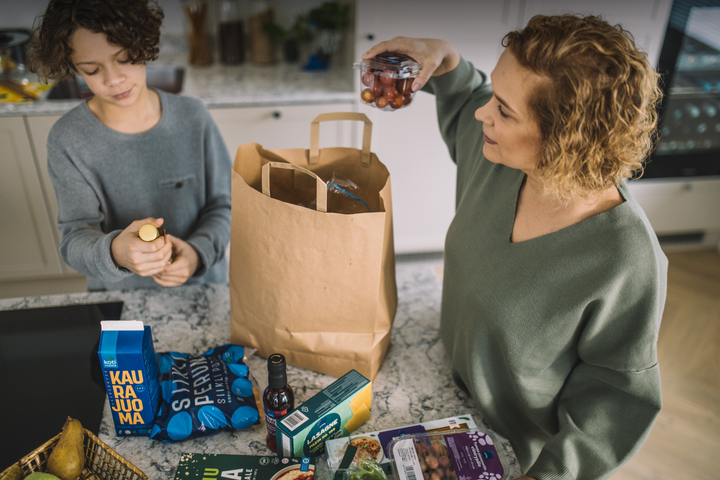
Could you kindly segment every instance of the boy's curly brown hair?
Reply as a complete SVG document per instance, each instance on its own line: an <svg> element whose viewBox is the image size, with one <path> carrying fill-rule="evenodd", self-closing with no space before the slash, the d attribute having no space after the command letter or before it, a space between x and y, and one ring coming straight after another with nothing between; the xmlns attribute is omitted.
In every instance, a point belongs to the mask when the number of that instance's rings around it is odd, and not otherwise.
<svg viewBox="0 0 720 480"><path fill-rule="evenodd" d="M68 41L77 28L84 28L95 33L105 33L108 43L124 48L127 52L129 60L133 63L146 63L156 59L159 51L160 27L164 14L156 2L147 0L50 0L39 26L33 29L32 47L29 53L29 68L43 79L59 80L74 76L76 71L70 58L72 50Z"/></svg>
<svg viewBox="0 0 720 480"><path fill-rule="evenodd" d="M529 110L539 124L543 142L537 167L547 190L566 201L575 196L587 198L630 177L641 175L644 161L656 145L657 137L657 118L656 107L662 96L658 74L650 64L645 53L638 50L631 34L618 25L612 26L601 17L567 14L554 16L535 15L522 30L509 32L501 42L524 67L545 78L530 96Z"/></svg>

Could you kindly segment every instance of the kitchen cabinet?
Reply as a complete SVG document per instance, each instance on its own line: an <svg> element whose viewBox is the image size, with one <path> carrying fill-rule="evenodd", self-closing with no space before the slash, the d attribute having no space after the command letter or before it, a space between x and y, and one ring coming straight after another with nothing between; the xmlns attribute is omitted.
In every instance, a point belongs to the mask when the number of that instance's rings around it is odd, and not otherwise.
<svg viewBox="0 0 720 480"><path fill-rule="evenodd" d="M233 160L239 146L246 143L257 143L268 149L310 148L310 122L321 113L354 111L354 105L350 103L334 103L330 104L251 107L211 108L210 113L218 127ZM320 148L338 146L357 147L357 142L353 137L353 130L350 122L323 122L320 126Z"/></svg>
<svg viewBox="0 0 720 480"><path fill-rule="evenodd" d="M63 272L54 232L54 214L49 210L47 201L48 195L42 184L40 167L35 158L24 116L0 117L0 208L0 224L3 228L0 234L0 280L15 280L44 277L62 276Z"/></svg>
<svg viewBox="0 0 720 480"><path fill-rule="evenodd" d="M715 177L691 178L641 179L629 183L629 190L644 210L664 249L669 251L683 249L720 248L720 179Z"/></svg>
<svg viewBox="0 0 720 480"><path fill-rule="evenodd" d="M524 26L532 15L543 13L577 12L601 14L612 23L621 23L632 32L639 46L649 52L651 62L656 62L672 0L640 0L633 2L610 0L600 3L593 0L507 0L495 2L476 2L468 0L448 0L437 2L363 0L356 3L355 61L374 44L398 36L441 38L449 41L477 68L490 74L502 52L501 40L507 32ZM359 111L367 114L374 123L373 150L388 167L392 176L395 240L397 254L443 251L446 231L454 215L455 183L455 169L438 130L434 97L419 91L411 106L395 112L383 112L360 104ZM361 89L357 76L354 90L359 93Z"/></svg>
<svg viewBox="0 0 720 480"><path fill-rule="evenodd" d="M60 244L61 234L55 225L57 214L57 202L47 168L47 139L50 131L55 122L62 116L60 115L43 115L41 116L29 116L25 117L25 121L28 128L29 137L35 154L39 177L45 197L46 207L49 212L52 225L53 236L58 249ZM82 276L70 267L60 258L61 267L63 275L76 276Z"/></svg>

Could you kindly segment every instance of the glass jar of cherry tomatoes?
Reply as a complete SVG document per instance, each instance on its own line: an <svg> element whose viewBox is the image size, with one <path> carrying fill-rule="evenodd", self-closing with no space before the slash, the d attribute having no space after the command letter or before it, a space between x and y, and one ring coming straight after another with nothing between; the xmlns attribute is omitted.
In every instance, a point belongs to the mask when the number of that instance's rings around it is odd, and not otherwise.
<svg viewBox="0 0 720 480"><path fill-rule="evenodd" d="M353 68L360 71L361 97L363 103L384 111L393 111L410 106L415 93L412 89L412 85L415 78L421 70L420 64L407 55L395 52L384 52L371 59L367 59L353 64Z"/></svg>

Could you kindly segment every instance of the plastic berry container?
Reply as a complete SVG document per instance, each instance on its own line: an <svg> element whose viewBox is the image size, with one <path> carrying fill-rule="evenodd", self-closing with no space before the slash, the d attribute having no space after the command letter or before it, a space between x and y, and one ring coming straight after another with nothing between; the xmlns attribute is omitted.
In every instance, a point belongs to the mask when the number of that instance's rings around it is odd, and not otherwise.
<svg viewBox="0 0 720 480"><path fill-rule="evenodd" d="M449 430L442 432L405 435L393 439L387 447L392 469L396 480L457 480L461 479L484 480L506 480L509 476L508 463L504 453L496 448L496 439L491 432L480 429L465 429L463 430Z"/></svg>
<svg viewBox="0 0 720 480"><path fill-rule="evenodd" d="M384 111L394 111L411 105L415 94L412 90L412 85L415 78L421 70L420 64L407 55L395 52L385 52L373 58L354 63L353 68L360 71L361 95L361 100L365 104Z"/></svg>

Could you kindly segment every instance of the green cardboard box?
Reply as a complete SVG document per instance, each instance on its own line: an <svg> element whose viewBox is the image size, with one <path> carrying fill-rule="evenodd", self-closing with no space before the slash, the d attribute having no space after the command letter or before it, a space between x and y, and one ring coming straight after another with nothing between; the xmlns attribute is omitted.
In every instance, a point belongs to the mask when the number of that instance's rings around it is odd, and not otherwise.
<svg viewBox="0 0 720 480"><path fill-rule="evenodd" d="M371 413L371 381L356 371L352 370L332 384L289 413L276 423L276 437L278 448L278 455L284 457L313 457L323 454L326 439L342 437L348 435L368 420Z"/></svg>

